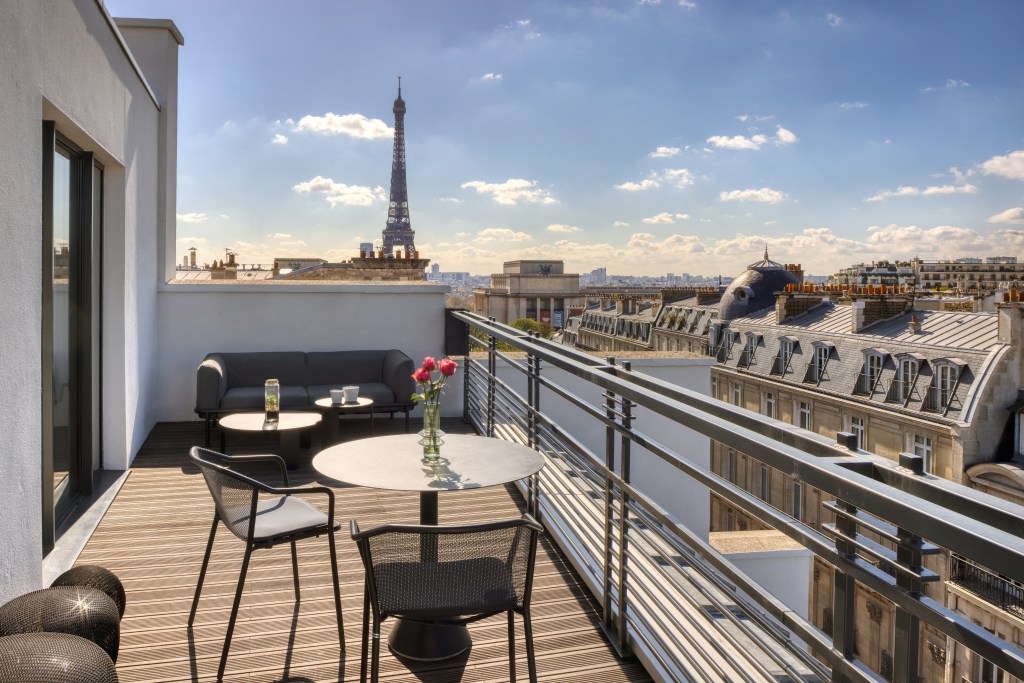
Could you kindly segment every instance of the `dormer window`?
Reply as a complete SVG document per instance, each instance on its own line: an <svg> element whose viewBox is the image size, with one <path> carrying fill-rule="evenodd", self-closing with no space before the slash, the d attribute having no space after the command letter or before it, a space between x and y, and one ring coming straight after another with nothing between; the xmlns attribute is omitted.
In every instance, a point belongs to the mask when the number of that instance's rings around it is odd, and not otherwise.
<svg viewBox="0 0 1024 683"><path fill-rule="evenodd" d="M811 361L805 374L804 382L820 385L821 381L827 377L827 367L834 349L833 345L827 342L822 342L813 342L812 347Z"/></svg>
<svg viewBox="0 0 1024 683"><path fill-rule="evenodd" d="M936 361L932 385L930 389L930 409L941 411L945 415L956 401L956 392L961 379L960 364L950 360Z"/></svg>
<svg viewBox="0 0 1024 683"><path fill-rule="evenodd" d="M754 364L756 351L761 337L758 333L748 332L746 338L743 352L739 364L742 367L748 368Z"/></svg>
<svg viewBox="0 0 1024 683"><path fill-rule="evenodd" d="M781 337L780 340L779 352L772 367L771 374L785 376L789 371L797 343L795 339L788 337Z"/></svg>
<svg viewBox="0 0 1024 683"><path fill-rule="evenodd" d="M908 354L897 357L896 374L891 384L887 400L903 403L904 407L910 400L914 393L920 372L921 363L917 357Z"/></svg>
<svg viewBox="0 0 1024 683"><path fill-rule="evenodd" d="M885 354L875 349L870 349L864 352L864 360L861 372L854 392L871 396L875 393L881 377Z"/></svg>

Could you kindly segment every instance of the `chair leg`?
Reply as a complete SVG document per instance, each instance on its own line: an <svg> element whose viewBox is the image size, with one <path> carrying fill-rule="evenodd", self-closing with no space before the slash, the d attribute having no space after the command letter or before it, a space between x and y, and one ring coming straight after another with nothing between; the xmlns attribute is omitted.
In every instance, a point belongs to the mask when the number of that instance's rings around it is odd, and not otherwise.
<svg viewBox="0 0 1024 683"><path fill-rule="evenodd" d="M340 651L345 652L345 643L341 602L340 586L339 582L335 540L333 531L328 531L328 538L331 561L331 570L334 593L339 639Z"/></svg>
<svg viewBox="0 0 1024 683"><path fill-rule="evenodd" d="M510 683L515 683L516 679L516 667L515 644L514 617L514 611L510 609L507 613L508 629L509 660L510 674Z"/></svg>
<svg viewBox="0 0 1024 683"><path fill-rule="evenodd" d="M371 683L378 683L379 665L380 633L381 627L380 622L375 615L373 622L372 647L371 672Z"/></svg>
<svg viewBox="0 0 1024 683"><path fill-rule="evenodd" d="M252 546L247 544L240 573L239 580L228 624L222 655L218 670L217 680L221 681L223 677L234 628L243 591L247 571L252 552Z"/></svg>
<svg viewBox="0 0 1024 683"><path fill-rule="evenodd" d="M368 659L368 650L370 627L370 610L369 587L364 582L364 602L363 606L362 639L360 673L360 683L366 683Z"/></svg>
<svg viewBox="0 0 1024 683"><path fill-rule="evenodd" d="M410 411L406 410L404 414L405 426L405 433L410 433ZM393 412L392 415L393 417Z"/></svg>
<svg viewBox="0 0 1024 683"><path fill-rule="evenodd" d="M296 602L301 602L298 566L296 541L290 542L291 547L291 551L293 570L293 575L294 589Z"/></svg>
<svg viewBox="0 0 1024 683"><path fill-rule="evenodd" d="M524 609L523 614L525 643L527 652L528 674L530 683L536 683L537 677L534 648L531 617L528 609Z"/></svg>
<svg viewBox="0 0 1024 683"><path fill-rule="evenodd" d="M215 514L204 556L190 613L187 625L192 626L194 621L201 592L202 587L209 562L216 532L219 522L219 517Z"/></svg>

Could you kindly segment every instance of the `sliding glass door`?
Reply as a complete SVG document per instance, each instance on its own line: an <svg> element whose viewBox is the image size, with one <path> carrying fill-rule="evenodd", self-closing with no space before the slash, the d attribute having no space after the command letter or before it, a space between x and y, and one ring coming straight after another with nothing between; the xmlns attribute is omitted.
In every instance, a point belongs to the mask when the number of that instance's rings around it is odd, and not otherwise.
<svg viewBox="0 0 1024 683"><path fill-rule="evenodd" d="M43 538L44 550L52 548L58 526L73 510L79 496L90 493L99 445L100 254L102 215L102 167L95 162L91 153L81 150L58 134L52 122L43 122L43 302L42 335L43 403L42 408Z"/></svg>

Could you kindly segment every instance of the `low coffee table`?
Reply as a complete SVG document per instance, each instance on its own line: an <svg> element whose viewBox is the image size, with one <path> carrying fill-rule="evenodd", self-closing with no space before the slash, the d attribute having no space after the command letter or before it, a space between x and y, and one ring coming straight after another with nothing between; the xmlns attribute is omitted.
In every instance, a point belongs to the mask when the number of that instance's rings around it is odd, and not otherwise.
<svg viewBox="0 0 1024 683"><path fill-rule="evenodd" d="M277 432L279 436L279 455L284 459L288 469L294 469L301 465L300 433L302 429L312 427L322 420L320 414L309 412L280 412L278 423L266 423L264 412L230 414L220 418L219 423L221 430L221 451L226 452L226 431L263 432Z"/></svg>
<svg viewBox="0 0 1024 683"><path fill-rule="evenodd" d="M315 405L319 408L324 415L323 428L323 447L327 447L339 442L339 417L346 412L361 412L368 407L370 415L370 425L371 437L374 433L374 402L372 398L360 397L356 401L348 403L334 403L331 398L325 398L315 401Z"/></svg>

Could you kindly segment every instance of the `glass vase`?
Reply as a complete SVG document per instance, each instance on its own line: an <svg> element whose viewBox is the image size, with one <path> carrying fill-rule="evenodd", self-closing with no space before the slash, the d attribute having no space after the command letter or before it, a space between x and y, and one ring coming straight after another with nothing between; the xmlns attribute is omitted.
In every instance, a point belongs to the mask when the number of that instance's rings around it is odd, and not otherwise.
<svg viewBox="0 0 1024 683"><path fill-rule="evenodd" d="M423 459L428 462L436 462L440 456L440 449L444 442L443 439L444 433L440 428L440 404L424 404L423 427L419 434L420 438L419 443L423 448Z"/></svg>
<svg viewBox="0 0 1024 683"><path fill-rule="evenodd" d="M265 383L265 422L273 424L277 423L279 419L280 395L280 386L277 379L268 379Z"/></svg>

